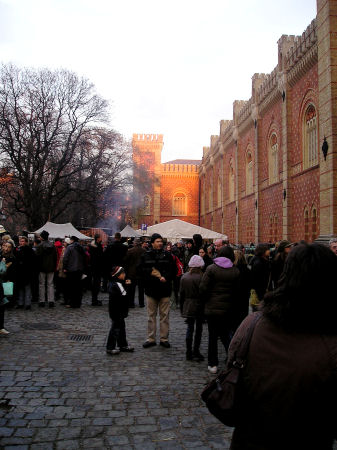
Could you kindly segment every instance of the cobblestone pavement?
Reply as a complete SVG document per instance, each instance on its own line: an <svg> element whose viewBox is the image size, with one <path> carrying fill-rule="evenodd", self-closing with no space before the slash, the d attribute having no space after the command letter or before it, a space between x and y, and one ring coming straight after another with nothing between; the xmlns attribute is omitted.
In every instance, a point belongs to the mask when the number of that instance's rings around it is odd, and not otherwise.
<svg viewBox="0 0 337 450"><path fill-rule="evenodd" d="M6 311L5 326L11 335L0 337L0 449L88 449L92 448L107 449L180 449L193 448L198 449L229 448L231 429L225 427L209 414L199 398L204 384L212 377L207 374L207 362L189 362L185 360L185 334L186 326L178 311L172 309L170 319L170 350L159 346L143 349L142 344L146 337L147 318L145 308L132 308L126 321L128 342L135 347L135 352L110 356L105 353L105 343L110 324L107 309L108 296L102 293L103 307L92 307L89 295L85 297L82 309L68 309L58 303L54 309L40 308L34 303L31 311L17 310ZM201 351L206 355L207 330L205 329ZM222 362L226 354L220 353Z"/></svg>
<svg viewBox="0 0 337 450"><path fill-rule="evenodd" d="M67 309L59 304L54 309L40 308L34 303L32 311L14 310L6 311L5 326L11 333L8 337L0 336L0 449L68 450L75 449L198 449L229 448L232 429L225 427L209 414L200 399L200 392L211 377L207 372L207 363L186 362L185 357L185 324L177 310L171 310L170 350L158 346L147 349L141 348L146 336L146 310L137 307L131 310L127 321L127 334L129 341L135 348L135 352L110 356L105 353L105 343L110 324L107 309L107 295L102 293L104 307L92 307L89 296L84 297L84 306L78 310ZM201 351L206 355L207 330L205 330ZM224 362L225 352L220 349L220 359Z"/></svg>

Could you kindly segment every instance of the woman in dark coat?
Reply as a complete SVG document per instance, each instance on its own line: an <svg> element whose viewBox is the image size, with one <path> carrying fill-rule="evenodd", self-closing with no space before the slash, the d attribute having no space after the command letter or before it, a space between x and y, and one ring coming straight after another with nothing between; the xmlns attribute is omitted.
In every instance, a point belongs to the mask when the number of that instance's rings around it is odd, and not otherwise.
<svg viewBox="0 0 337 450"><path fill-rule="evenodd" d="M238 319L237 327L248 314L249 310L249 301L251 286L251 274L247 264L246 260L242 251L240 250L234 250L235 257L234 266L237 267L240 273L239 291L237 309L237 321Z"/></svg>
<svg viewBox="0 0 337 450"><path fill-rule="evenodd" d="M234 255L234 250L230 247L226 246L221 248L219 252L218 257L214 259L214 263L207 268L203 276L200 286L200 293L205 305L205 314L208 325L209 336L208 347L208 370L212 373L216 373L218 369L218 339L219 337L227 352L234 328L237 323L237 304L239 289L239 281L240 271L235 267L233 267Z"/></svg>
<svg viewBox="0 0 337 450"><path fill-rule="evenodd" d="M213 260L207 253L205 249L206 248L201 247L199 250L199 256L200 256L203 258L204 264L203 270L204 272L209 265L213 264Z"/></svg>
<svg viewBox="0 0 337 450"><path fill-rule="evenodd" d="M247 363L243 370L242 387L242 404L237 425L234 431L231 450L333 450L333 441L337 436L337 327L336 323L337 311L337 302L334 294L337 269L337 258L328 247L317 244L295 246L289 254L285 263L284 276L278 289L265 295L262 307L262 317L256 325L249 347ZM229 351L230 359L253 317L251 314L242 324L233 338Z"/></svg>
<svg viewBox="0 0 337 450"><path fill-rule="evenodd" d="M267 290L271 289L271 273L270 252L269 245L260 243L257 246L255 250L255 255L251 262L251 286L255 291L257 295L258 299L258 303L251 305L254 311L256 310L263 298Z"/></svg>
<svg viewBox="0 0 337 450"><path fill-rule="evenodd" d="M189 360L203 361L204 357L199 351L202 336L203 322L203 310L200 298L199 286L202 278L202 267L205 265L203 259L197 255L193 255L189 262L189 271L182 276L180 287L180 298L183 306L182 317L186 318L187 327L186 338L186 359ZM193 334L194 336L194 346L193 343Z"/></svg>

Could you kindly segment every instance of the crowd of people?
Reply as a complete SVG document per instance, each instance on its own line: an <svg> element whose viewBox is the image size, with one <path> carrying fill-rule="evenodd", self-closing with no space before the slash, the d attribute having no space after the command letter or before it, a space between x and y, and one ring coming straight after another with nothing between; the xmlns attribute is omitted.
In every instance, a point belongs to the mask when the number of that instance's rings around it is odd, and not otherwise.
<svg viewBox="0 0 337 450"><path fill-rule="evenodd" d="M103 248L101 237L97 234L89 245L79 243L75 236L51 242L45 230L30 243L26 235L13 239L8 235L2 235L0 262L0 334L5 335L9 333L4 327L4 314L7 307L23 308L29 311L34 301L39 306L53 308L59 299L66 308L81 308L83 289L91 289L92 306L102 306L100 291L109 293L109 313L111 325L106 344L107 354L114 355L135 350L127 341L125 319L130 308L135 308L135 294L138 287L138 307L147 307L147 332L143 348L157 346L157 334L161 347L169 348L170 311L172 304L179 309L186 324L186 361L199 362L207 358L199 352L203 329L207 323L208 335L208 372L216 375L219 366L218 343L220 339L228 356L244 333L255 311L262 311L263 317L256 326L250 348L244 380L245 398L245 411L233 437L232 449L311 448L330 449L336 434L336 416L332 413L334 421L327 414L336 403L337 349L336 303L333 293L334 275L337 271L337 239L331 239L328 246L283 240L275 246L261 243L254 247L234 246L222 239L206 244L198 233L189 240L175 243L165 242L160 234L153 234L150 239L135 238L132 243L122 242L120 233L116 233L113 241ZM308 423L325 433L311 433L305 447L299 444ZM283 432L285 423L293 434L294 446L285 441L289 435ZM275 435L280 436L280 448L275 443ZM7 294L8 284L12 285L11 295ZM297 418L298 430L294 430L293 423ZM159 316L159 332L157 333L157 316Z"/></svg>

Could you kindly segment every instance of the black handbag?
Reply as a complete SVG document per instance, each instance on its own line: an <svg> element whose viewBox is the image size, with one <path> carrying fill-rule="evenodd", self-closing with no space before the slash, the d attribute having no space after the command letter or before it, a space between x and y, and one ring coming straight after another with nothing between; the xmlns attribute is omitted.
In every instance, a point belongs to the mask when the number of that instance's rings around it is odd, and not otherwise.
<svg viewBox="0 0 337 450"><path fill-rule="evenodd" d="M236 426L237 419L240 407L240 387L239 383L241 371L245 366L248 349L255 326L257 322L261 317L261 313L257 312L250 323L245 335L240 343L233 360L228 362L226 370L222 372L204 388L201 394L201 398L205 403L211 414L224 424L231 427Z"/></svg>

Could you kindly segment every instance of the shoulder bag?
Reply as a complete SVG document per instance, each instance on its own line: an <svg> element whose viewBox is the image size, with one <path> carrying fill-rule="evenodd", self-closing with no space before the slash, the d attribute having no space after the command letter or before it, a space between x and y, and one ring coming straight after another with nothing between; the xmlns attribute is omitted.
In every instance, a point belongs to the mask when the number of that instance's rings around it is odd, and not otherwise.
<svg viewBox="0 0 337 450"><path fill-rule="evenodd" d="M220 373L217 378L210 382L204 389L201 395L202 399L211 413L213 415L224 424L232 427L236 426L239 409L239 383L241 371L245 366L248 349L255 326L257 322L261 317L261 313L256 313L248 327L245 335L240 343L233 360L228 363L226 370Z"/></svg>

